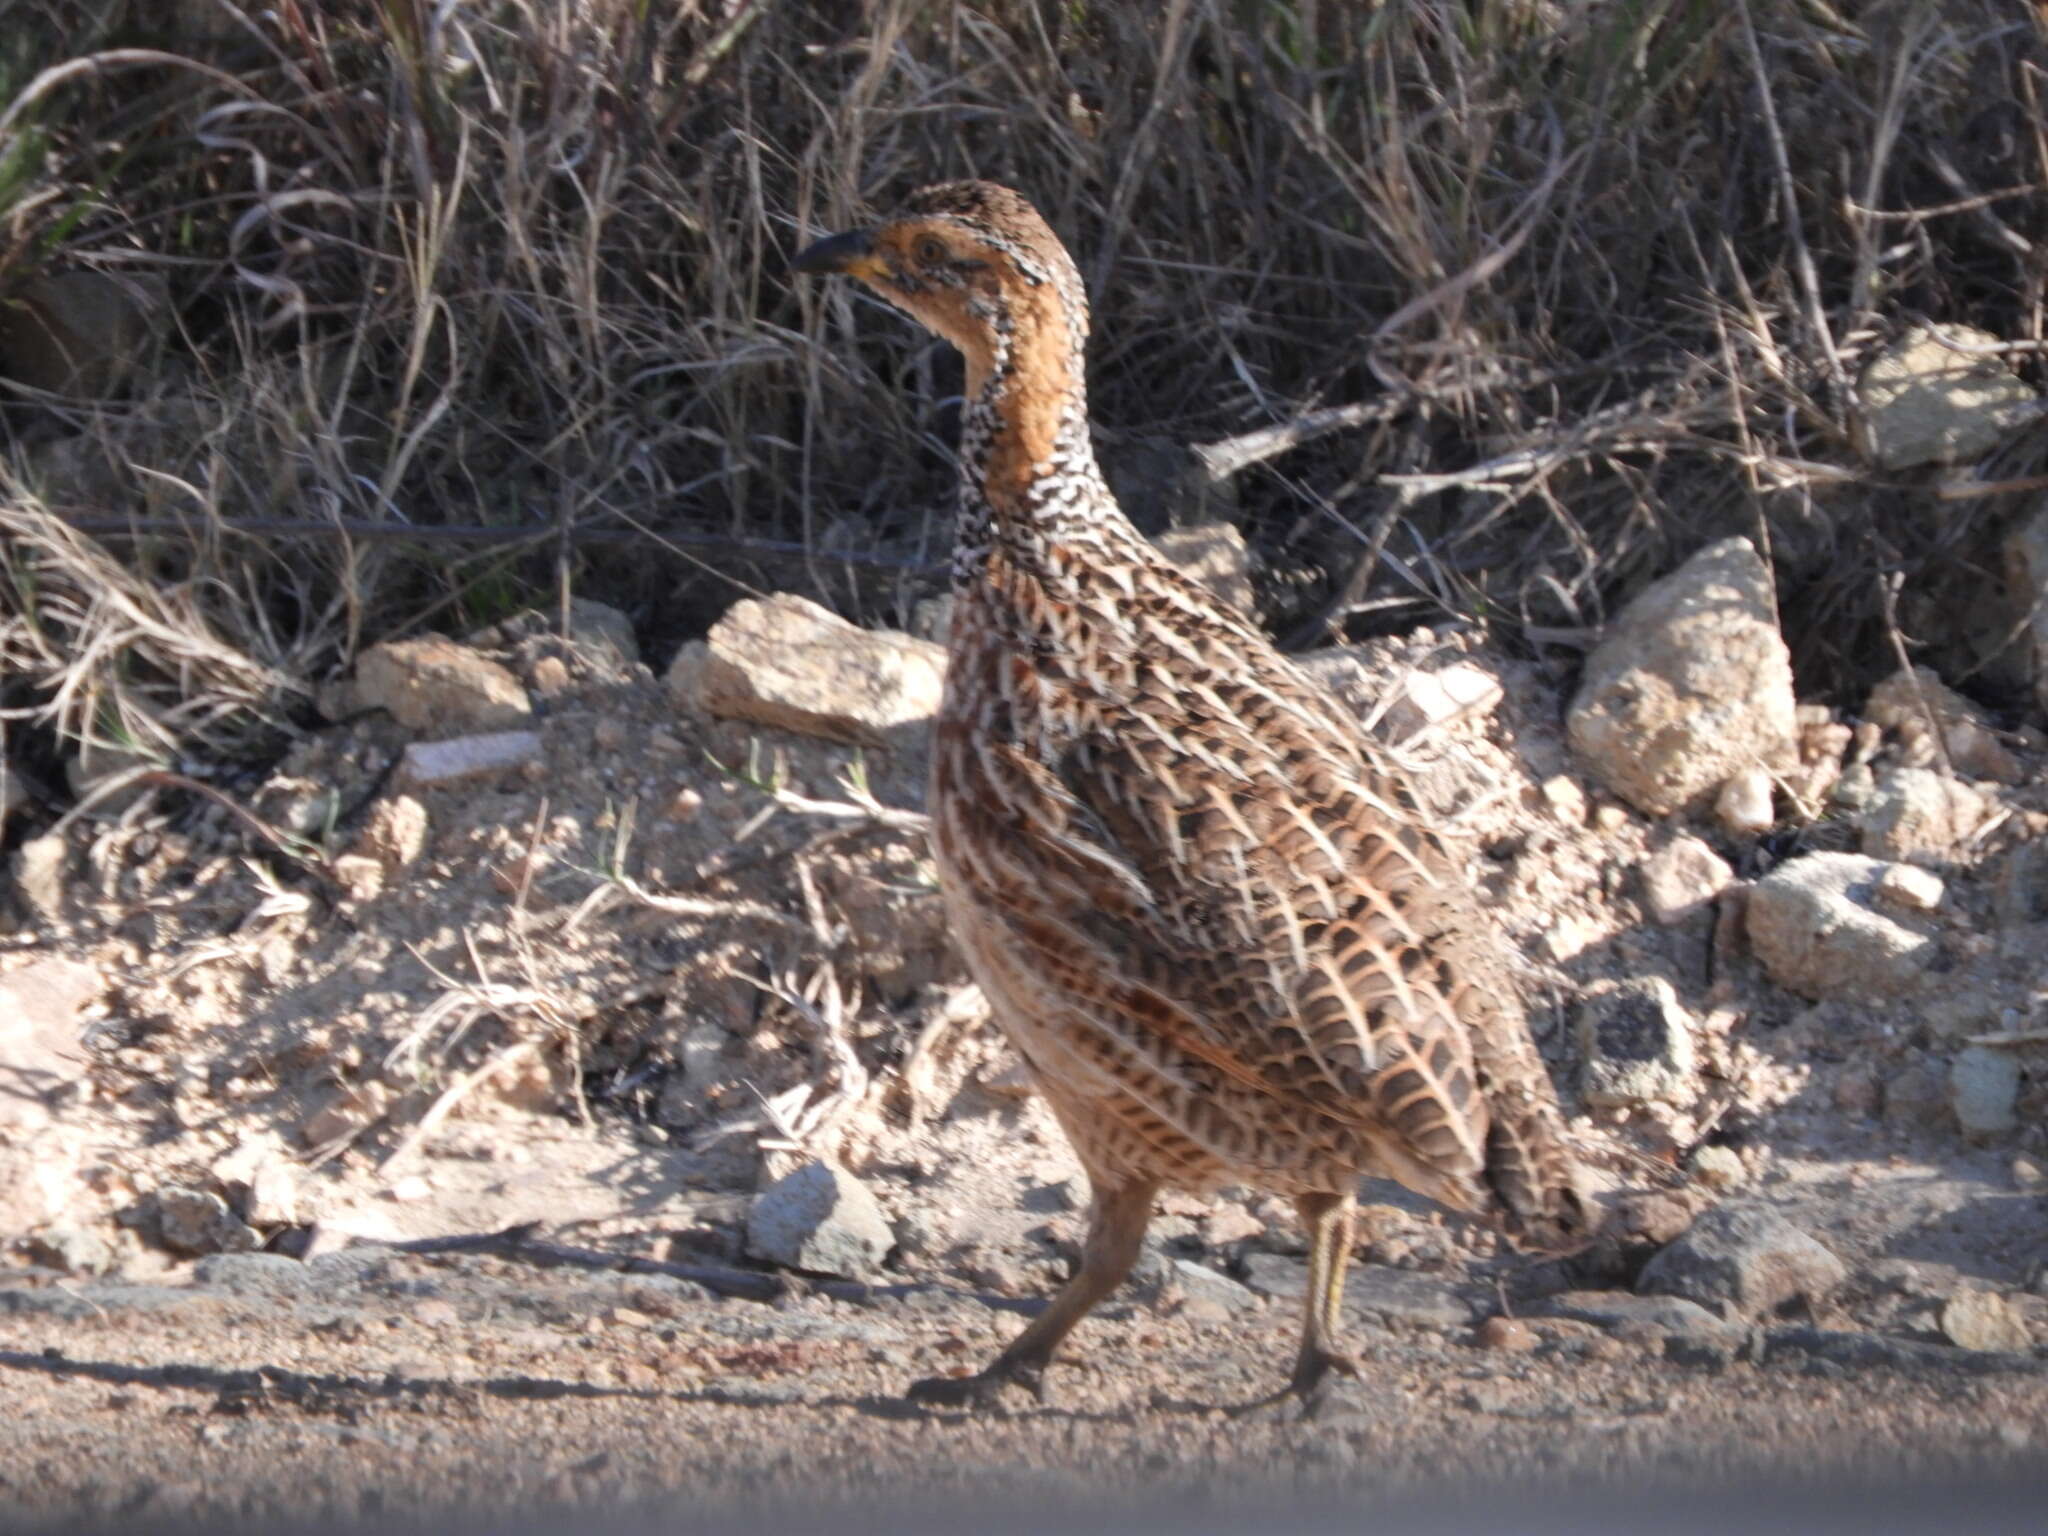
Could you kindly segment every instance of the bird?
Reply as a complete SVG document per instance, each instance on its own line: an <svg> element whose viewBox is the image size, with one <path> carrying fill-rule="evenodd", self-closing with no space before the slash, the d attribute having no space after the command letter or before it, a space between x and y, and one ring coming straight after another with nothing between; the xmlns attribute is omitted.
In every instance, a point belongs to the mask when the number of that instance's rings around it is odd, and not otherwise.
<svg viewBox="0 0 2048 1536"><path fill-rule="evenodd" d="M907 1395L934 1408L990 1408L1014 1385L1044 1398L1046 1367L1079 1321L1128 1277L1161 1193L1247 1185L1292 1199L1311 1245L1300 1344L1288 1382L1261 1402L1297 1399L1311 1412L1361 1363L1343 1347L1341 1309L1361 1176L1388 1177L1444 1206L1491 1222L1517 1245L1550 1254L1584 1243L1595 1222L1553 1084L1532 1039L1504 945L1397 764L1248 618L1158 554L1116 503L1093 453L1084 376L1090 309L1069 251L1024 195L974 179L922 187L886 220L816 240L792 260L796 274L849 276L957 349L965 364L947 673L933 731L928 806L941 898L970 970L1090 1180L1089 1228L1075 1272L1040 1314L980 1372L917 1381Z"/></svg>

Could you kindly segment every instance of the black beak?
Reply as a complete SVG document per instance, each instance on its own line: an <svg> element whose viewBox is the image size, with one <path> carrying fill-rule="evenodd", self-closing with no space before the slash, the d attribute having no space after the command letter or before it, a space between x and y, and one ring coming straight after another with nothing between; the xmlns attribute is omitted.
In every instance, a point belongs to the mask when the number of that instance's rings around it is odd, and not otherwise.
<svg viewBox="0 0 2048 1536"><path fill-rule="evenodd" d="M795 257L791 264L791 271L808 274L848 273L860 276L859 268L870 265L873 251L873 236L870 230L856 230L827 237L807 247Z"/></svg>

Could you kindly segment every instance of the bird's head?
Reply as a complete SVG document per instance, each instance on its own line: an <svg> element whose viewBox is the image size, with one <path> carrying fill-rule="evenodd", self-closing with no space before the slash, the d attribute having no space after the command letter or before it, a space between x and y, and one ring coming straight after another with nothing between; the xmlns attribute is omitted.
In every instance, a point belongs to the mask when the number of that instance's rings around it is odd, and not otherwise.
<svg viewBox="0 0 2048 1536"><path fill-rule="evenodd" d="M1005 187L986 182L964 181L928 186L912 194L898 214L873 226L828 237L801 251L792 265L798 273L850 275L959 349L967 362L969 396L979 395L992 379L1001 387L1013 383L1059 390L1077 389L1088 314L1079 275L1062 244L1028 200Z"/></svg>

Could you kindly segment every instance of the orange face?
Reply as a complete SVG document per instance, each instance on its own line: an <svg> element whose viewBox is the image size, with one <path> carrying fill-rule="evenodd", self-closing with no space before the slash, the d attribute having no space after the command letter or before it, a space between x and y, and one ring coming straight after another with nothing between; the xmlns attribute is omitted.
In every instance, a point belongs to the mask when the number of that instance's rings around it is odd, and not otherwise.
<svg viewBox="0 0 2048 1536"><path fill-rule="evenodd" d="M854 277L960 350L966 361L970 394L979 388L993 365L995 315L1027 288L1008 256L981 241L951 220L912 218L830 237L810 246L792 264L798 272L835 272Z"/></svg>

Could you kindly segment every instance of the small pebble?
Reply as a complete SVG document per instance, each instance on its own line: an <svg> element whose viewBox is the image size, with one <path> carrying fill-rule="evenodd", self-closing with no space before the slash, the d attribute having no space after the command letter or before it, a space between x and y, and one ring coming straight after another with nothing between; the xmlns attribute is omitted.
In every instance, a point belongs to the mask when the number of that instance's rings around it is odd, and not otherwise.
<svg viewBox="0 0 2048 1536"><path fill-rule="evenodd" d="M531 677L534 690L544 697L554 698L566 691L570 680L567 666L560 658L553 656L543 656L535 662L531 670Z"/></svg>
<svg viewBox="0 0 2048 1536"><path fill-rule="evenodd" d="M1943 881L1930 871L1910 864L1894 863L1887 866L1877 883L1875 894L1879 900L1897 909L1915 912L1932 912L1941 905L1945 892Z"/></svg>
<svg viewBox="0 0 2048 1536"><path fill-rule="evenodd" d="M1769 830L1776 823L1772 805L1772 786L1769 774L1763 768L1750 768L1737 773L1724 784L1715 801L1716 815L1724 827L1739 835L1756 835Z"/></svg>
<svg viewBox="0 0 2048 1536"><path fill-rule="evenodd" d="M1539 1339L1535 1332L1523 1321L1502 1315L1496 1315L1481 1323L1475 1331L1474 1340L1478 1347L1491 1351L1514 1354L1529 1353L1538 1347Z"/></svg>

